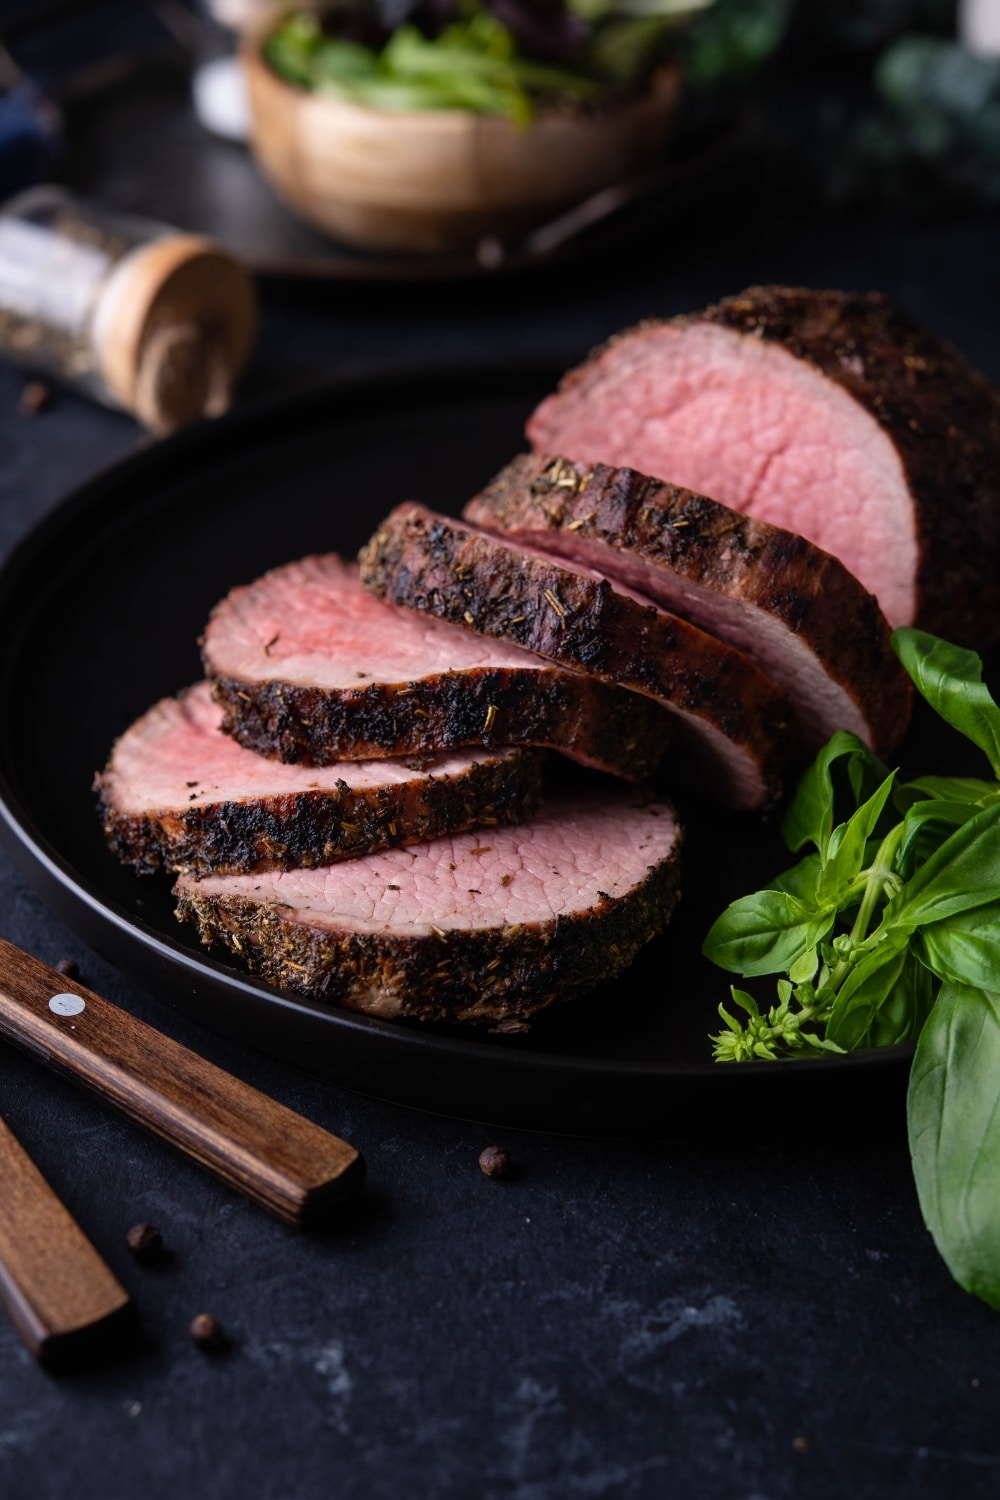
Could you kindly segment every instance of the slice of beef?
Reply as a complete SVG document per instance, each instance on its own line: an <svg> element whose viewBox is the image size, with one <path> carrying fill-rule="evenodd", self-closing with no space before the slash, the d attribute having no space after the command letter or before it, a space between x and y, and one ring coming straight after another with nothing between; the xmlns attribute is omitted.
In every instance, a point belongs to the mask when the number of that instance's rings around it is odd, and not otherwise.
<svg viewBox="0 0 1000 1500"><path fill-rule="evenodd" d="M602 799L554 799L527 825L448 837L315 870L177 881L178 917L196 922L203 942L222 941L269 983L384 1018L472 1021L519 1019L589 989L620 972L643 945L665 928L675 902L680 834L672 809L665 803L643 805L633 796L616 792Z"/></svg>
<svg viewBox="0 0 1000 1500"><path fill-rule="evenodd" d="M806 537L841 560L877 598L891 625L912 624L977 645L1000 637L1000 394L950 346L918 327L880 295L769 287L752 289L693 316L645 323L617 337L564 379L558 392L540 404L528 427L536 451L634 468Z"/></svg>
<svg viewBox="0 0 1000 1500"><path fill-rule="evenodd" d="M582 763L640 783L660 764L670 737L670 717L656 705L545 661L512 645L502 645L380 602L360 586L356 567L329 555L309 558L275 570L250 586L235 589L213 612L203 639L204 664L225 711L224 729L249 749L293 763L328 765L337 761L437 753L465 746L533 745L555 749Z"/></svg>
<svg viewBox="0 0 1000 1500"><path fill-rule="evenodd" d="M796 742L788 731L789 709L785 696L744 654L594 572L566 564L409 503L397 508L382 524L362 553L362 581L385 599L522 646L548 658L655 699L669 709L711 792L735 806L755 809L767 806L779 791L779 774Z"/></svg>
<svg viewBox="0 0 1000 1500"><path fill-rule="evenodd" d="M145 874L160 869L196 874L249 872L321 865L476 827L518 822L535 810L540 799L542 752L514 749L446 754L416 762L389 760L344 763L320 769L284 765L247 751L221 730L222 708L212 700L210 686L202 682L177 698L163 699L115 743L107 769L96 778L106 835L116 855Z"/></svg>
<svg viewBox="0 0 1000 1500"><path fill-rule="evenodd" d="M464 509L466 518L513 541L606 573L745 652L787 693L805 742L818 746L839 729L850 730L880 753L888 754L901 740L909 719L911 686L890 645L890 631L875 599L838 560L801 537L733 511L705 497L627 469L573 462L560 457L521 455Z"/></svg>

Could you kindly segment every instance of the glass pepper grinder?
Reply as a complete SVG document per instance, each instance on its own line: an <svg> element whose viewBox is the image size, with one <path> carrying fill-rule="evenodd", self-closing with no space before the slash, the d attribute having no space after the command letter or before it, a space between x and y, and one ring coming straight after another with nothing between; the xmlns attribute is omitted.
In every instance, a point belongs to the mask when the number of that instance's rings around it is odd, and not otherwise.
<svg viewBox="0 0 1000 1500"><path fill-rule="evenodd" d="M233 256L210 240L85 203L57 186L42 186L20 194L0 208L0 357L79 389L103 403L130 411L155 433L167 433L202 417L218 416L229 407L234 384L250 353L256 327L256 299L251 277Z"/></svg>

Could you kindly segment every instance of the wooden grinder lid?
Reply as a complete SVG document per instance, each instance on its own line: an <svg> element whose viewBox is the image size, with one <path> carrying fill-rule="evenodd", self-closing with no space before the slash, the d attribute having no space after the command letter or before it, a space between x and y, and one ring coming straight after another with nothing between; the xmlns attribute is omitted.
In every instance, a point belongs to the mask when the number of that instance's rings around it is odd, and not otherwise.
<svg viewBox="0 0 1000 1500"><path fill-rule="evenodd" d="M201 417L219 415L229 407L232 388L251 351L256 325L256 296L250 276L231 255L201 237L175 234L131 251L116 267L102 295L94 320L94 337L101 373L112 395L156 433L167 433Z"/></svg>

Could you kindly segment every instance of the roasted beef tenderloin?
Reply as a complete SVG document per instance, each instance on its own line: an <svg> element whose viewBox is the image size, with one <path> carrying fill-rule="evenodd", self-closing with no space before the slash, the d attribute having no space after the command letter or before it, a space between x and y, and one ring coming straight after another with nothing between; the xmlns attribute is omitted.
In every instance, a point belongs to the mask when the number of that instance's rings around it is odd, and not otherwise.
<svg viewBox="0 0 1000 1500"><path fill-rule="evenodd" d="M852 731L879 753L888 754L900 741L909 721L910 683L891 647L889 627L875 599L838 560L801 537L701 496L626 468L572 462L561 457L522 455L509 464L464 510L469 521L512 540L606 574L742 650L786 691L805 743L818 746L839 729Z"/></svg>
<svg viewBox="0 0 1000 1500"><path fill-rule="evenodd" d="M646 804L615 789L601 799L554 799L527 825L451 836L314 870L196 879L182 875L175 887L180 918L196 922L203 942L223 942L257 974L278 987L378 1017L473 1022L518 1021L617 975L667 924L676 899L680 831L668 804Z"/></svg>
<svg viewBox="0 0 1000 1500"><path fill-rule="evenodd" d="M565 377L557 393L542 402L528 425L529 440L537 452L631 468L694 491L741 512L804 536L839 559L878 600L891 625L913 624L976 646L1000 639L1000 394L949 345L919 327L881 295L766 287L752 289L692 316L648 322L618 336Z"/></svg>
<svg viewBox="0 0 1000 1500"><path fill-rule="evenodd" d="M197 875L317 866L468 829L521 821L536 809L540 796L542 753L529 750L459 751L415 761L383 760L344 763L324 768L290 766L258 756L221 731L222 708L212 700L209 684L202 682L178 698L162 700L115 743L107 768L96 780L106 836L116 854L143 874L162 869Z"/></svg>
<svg viewBox="0 0 1000 1500"><path fill-rule="evenodd" d="M781 773L796 746L786 696L746 655L598 574L516 545L413 504L398 507L382 524L362 553L362 581L383 599L515 645L662 703L675 719L679 746L686 746L688 763L703 773L705 789L738 808L765 808L778 794Z"/></svg>
<svg viewBox="0 0 1000 1500"><path fill-rule="evenodd" d="M670 739L671 719L658 705L521 650L383 603L360 586L356 568L330 555L311 557L273 571L252 585L235 589L214 611L203 638L204 663L225 712L224 729L250 750L291 763L327 765L338 761L439 753L465 746L531 745L555 749L581 763L641 783L659 766Z"/></svg>

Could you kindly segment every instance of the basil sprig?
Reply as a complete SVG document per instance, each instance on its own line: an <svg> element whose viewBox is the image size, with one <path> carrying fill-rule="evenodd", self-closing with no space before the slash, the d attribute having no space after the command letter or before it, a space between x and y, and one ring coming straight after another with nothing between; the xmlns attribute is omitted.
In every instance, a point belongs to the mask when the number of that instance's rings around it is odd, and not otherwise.
<svg viewBox="0 0 1000 1500"><path fill-rule="evenodd" d="M917 1040L908 1098L908 1121L914 1173L922 1211L939 1251L960 1284L1000 1309L1000 710L983 681L980 656L914 629L899 629L892 644L916 687L941 718L985 753L993 778L925 776L903 784L851 733L835 734L802 779L783 820L783 837L792 852L811 851L764 890L734 902L714 924L703 945L706 957L744 978L778 974L776 1004L764 1009L745 989L731 989L742 1018L719 1006L726 1029L712 1039L718 1061L774 1060L823 1051L840 1052Z"/></svg>

